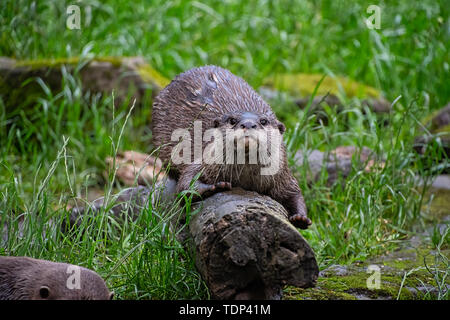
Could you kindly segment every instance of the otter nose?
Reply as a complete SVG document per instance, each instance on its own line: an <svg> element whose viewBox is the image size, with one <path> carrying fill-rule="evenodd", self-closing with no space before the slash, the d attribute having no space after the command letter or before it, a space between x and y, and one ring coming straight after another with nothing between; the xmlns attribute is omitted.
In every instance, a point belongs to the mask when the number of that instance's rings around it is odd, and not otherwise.
<svg viewBox="0 0 450 320"><path fill-rule="evenodd" d="M245 120L240 123L240 128L243 129L256 129L257 127L256 123L253 121L249 120Z"/></svg>

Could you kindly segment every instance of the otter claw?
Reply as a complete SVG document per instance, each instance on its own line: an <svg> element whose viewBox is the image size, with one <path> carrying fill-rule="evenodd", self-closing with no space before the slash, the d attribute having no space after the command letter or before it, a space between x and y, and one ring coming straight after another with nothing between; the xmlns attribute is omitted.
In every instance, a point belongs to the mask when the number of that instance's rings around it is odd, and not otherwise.
<svg viewBox="0 0 450 320"><path fill-rule="evenodd" d="M231 188L231 183L229 182L219 182L215 184L214 189L218 189L227 190L231 190L232 186Z"/></svg>
<svg viewBox="0 0 450 320"><path fill-rule="evenodd" d="M212 185L205 185L198 189L199 192L202 197L202 198L206 198L218 192L229 190L231 190L231 183L229 182L219 182Z"/></svg>
<svg viewBox="0 0 450 320"><path fill-rule="evenodd" d="M289 217L289 221L296 227L300 228L301 229L307 229L312 223L312 221L304 215L298 214L296 214Z"/></svg>

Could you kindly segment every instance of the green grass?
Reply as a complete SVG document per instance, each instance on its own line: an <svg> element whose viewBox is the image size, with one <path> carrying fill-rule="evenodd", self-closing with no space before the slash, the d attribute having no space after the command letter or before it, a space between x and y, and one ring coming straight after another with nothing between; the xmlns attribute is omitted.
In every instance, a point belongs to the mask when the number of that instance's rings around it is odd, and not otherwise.
<svg viewBox="0 0 450 320"><path fill-rule="evenodd" d="M281 73L319 73L345 76L381 90L389 101L399 98L390 114L381 118L368 110L362 113L359 99L347 99L345 112L325 111L329 119L327 127L317 122L314 115L295 108L292 102L281 97L270 102L278 114L289 118L286 141L291 159L298 149L329 151L340 145L368 146L387 159L384 170L365 174L355 165L343 189L341 182L328 188L325 173L313 184L306 184L307 166L296 168L295 173L301 185L313 224L310 230L302 232L316 252L321 268L333 263L350 263L393 249L397 241L407 236L421 216L423 190L413 186L416 173L427 173L427 157L418 157L412 150L413 137L418 134L419 121L449 101L449 9L445 1L390 1L378 2L382 9L381 30L369 30L364 24L365 10L371 1L288 1L276 3L269 1L209 1L204 3L181 1L102 1L86 0L79 4L82 11L81 30L68 30L65 26L67 1L4 0L0 2L0 55L24 59L103 56L144 56L149 63L168 78L196 65L216 64L229 69L257 88L266 77ZM0 98L0 224L7 220L13 228L19 216L26 221L22 239L14 229L8 242L0 247L0 254L30 256L79 264L94 269L103 276L119 298L158 298L163 299L208 298L207 290L195 270L192 260L167 229L168 218L155 219L165 214L161 208L145 208L136 221L121 221L101 213L75 231L75 237L62 234L58 227L66 218L65 205L74 198L83 198L89 188L102 188L109 193L121 188L119 183L101 175L106 168L104 159L119 150L132 149L150 153L153 149L148 122L152 108L139 108L126 120L132 102L112 109L112 96L101 98L83 95L77 76L66 74L60 92L53 92L40 82L44 96L33 101L31 111L17 110L14 118L7 117L4 104ZM436 147L429 152L440 152Z"/></svg>

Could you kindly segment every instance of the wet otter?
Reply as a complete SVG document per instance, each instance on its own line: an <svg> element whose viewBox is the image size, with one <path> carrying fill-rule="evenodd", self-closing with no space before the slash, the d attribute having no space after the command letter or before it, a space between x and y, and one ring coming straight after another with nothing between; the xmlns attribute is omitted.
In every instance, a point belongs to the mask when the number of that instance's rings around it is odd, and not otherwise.
<svg viewBox="0 0 450 320"><path fill-rule="evenodd" d="M113 293L108 290L103 280L98 274L91 270L81 267L63 263L58 263L25 257L8 257L0 256L0 300L107 300L112 299Z"/></svg>
<svg viewBox="0 0 450 320"><path fill-rule="evenodd" d="M159 156L170 169L169 174L178 181L177 192L189 189L192 179L197 178L193 188L203 197L222 190L229 190L232 186L236 186L270 196L284 206L289 213L289 219L293 225L305 229L311 224L299 186L288 167L285 148L281 138L286 127L278 120L268 104L243 80L225 69L215 66L206 66L192 69L179 75L165 88L158 95L153 102L152 121L153 144L160 147ZM266 147L275 146L274 141L279 141L279 159L272 162L278 166L278 170L270 174L262 174L261 169L266 168L263 162L273 155L269 151L265 159L259 155L256 162L249 162L249 145L256 139L256 146L262 146L261 139L252 137L251 131L267 133ZM202 157L209 149L205 134L214 127L222 136L213 135L212 141L218 146L212 154L213 161L218 155L231 161L206 163ZM216 154L225 149L228 141L233 141L233 152L232 156ZM241 151L246 163L235 161L239 153L238 147L234 143L239 141L243 142L244 147ZM177 154L182 158L189 161L172 161ZM226 134L235 131L237 134L229 138ZM185 149L186 141L190 146ZM196 139L200 133L200 140Z"/></svg>

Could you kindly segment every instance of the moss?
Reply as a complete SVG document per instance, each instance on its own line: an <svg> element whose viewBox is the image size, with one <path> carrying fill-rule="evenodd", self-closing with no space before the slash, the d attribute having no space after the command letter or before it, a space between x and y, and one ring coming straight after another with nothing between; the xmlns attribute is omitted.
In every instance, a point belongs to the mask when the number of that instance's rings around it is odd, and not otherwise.
<svg viewBox="0 0 450 320"><path fill-rule="evenodd" d="M284 291L284 299L289 300L356 300L356 297L348 293L337 290L326 288L321 288L315 287L317 288L304 289L292 287L287 287Z"/></svg>
<svg viewBox="0 0 450 320"><path fill-rule="evenodd" d="M137 70L142 79L147 82L150 81L154 82L157 85L161 88L163 88L169 84L171 80L169 80L163 76L149 65L141 65L143 66L139 66Z"/></svg>
<svg viewBox="0 0 450 320"><path fill-rule="evenodd" d="M46 59L36 60L32 60L18 61L16 64L17 67L29 67L32 69L39 69L44 67L49 68L58 68L63 65L70 65L74 66L80 63L80 57L72 57L70 58ZM144 81L154 83L161 88L165 87L170 81L149 65L148 64L138 65L137 71ZM122 65L123 57L95 57L93 60L101 62L106 62L110 63L115 67L119 67Z"/></svg>
<svg viewBox="0 0 450 320"><path fill-rule="evenodd" d="M19 67L29 67L33 69L37 69L45 67L57 68L63 65L76 65L81 62L80 57L72 57L68 58L46 59L33 60L29 60L17 61L16 66ZM92 60L103 62L110 62L113 66L118 67L122 64L122 57L96 57ZM86 59L84 60L88 61L91 59Z"/></svg>
<svg viewBox="0 0 450 320"><path fill-rule="evenodd" d="M367 284L367 279L370 275L362 270L360 272L347 276L335 276L319 278L316 288L304 289L289 287L285 289L285 299L295 299L302 300L306 299L333 300L338 300L342 299L349 300L354 300L359 298L374 299L396 299L402 282L402 275L385 274L381 272L381 282L380 289L368 289ZM400 299L413 299L417 297L406 287L415 287L421 284L417 278L407 278L400 294ZM431 280L427 278L428 282Z"/></svg>
<svg viewBox="0 0 450 320"><path fill-rule="evenodd" d="M297 74L283 74L268 78L263 81L263 85L272 87L281 91L286 91L295 96L308 96L312 94L316 86L319 82L323 75L319 74L306 74L301 73ZM372 87L364 85L345 77L334 77L326 76L317 91L317 95L324 95L328 93L337 95L340 92L340 86L348 97L366 98L370 97L375 98L380 98L381 94L378 90Z"/></svg>
<svg viewBox="0 0 450 320"><path fill-rule="evenodd" d="M379 257L371 262L367 262L360 266L351 265L339 267L348 271L343 275L339 274L331 269L325 270L324 274L318 279L316 288L303 289L288 287L284 290L284 298L302 300L309 299L330 300L338 300L343 299L347 300L362 299L397 299L400 288L402 288L399 299L421 299L425 295L419 291L414 289L424 286L435 287L435 280L432 275L424 268L426 262L428 266L433 267L435 263L435 256L433 251L428 247L422 246L417 249L408 249L400 250L383 257ZM369 289L367 286L367 280L370 274L366 272L366 267L370 264L374 264L380 266L381 277L380 289ZM407 275L402 287L402 282L405 274L412 270L414 271ZM450 250L443 250L442 253L447 256L450 254Z"/></svg>

